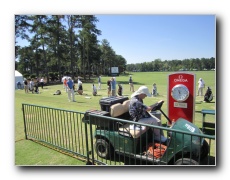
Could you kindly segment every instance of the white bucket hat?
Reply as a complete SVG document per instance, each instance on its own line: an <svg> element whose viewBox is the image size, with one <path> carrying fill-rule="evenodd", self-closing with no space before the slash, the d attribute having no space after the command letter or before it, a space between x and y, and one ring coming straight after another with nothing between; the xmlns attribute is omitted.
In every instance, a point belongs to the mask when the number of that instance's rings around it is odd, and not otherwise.
<svg viewBox="0 0 230 180"><path fill-rule="evenodd" d="M148 88L145 86L140 86L142 87L138 87L140 88L132 94L131 97L131 98L137 95L144 94L145 94L149 97L151 97L151 93L150 95Z"/></svg>

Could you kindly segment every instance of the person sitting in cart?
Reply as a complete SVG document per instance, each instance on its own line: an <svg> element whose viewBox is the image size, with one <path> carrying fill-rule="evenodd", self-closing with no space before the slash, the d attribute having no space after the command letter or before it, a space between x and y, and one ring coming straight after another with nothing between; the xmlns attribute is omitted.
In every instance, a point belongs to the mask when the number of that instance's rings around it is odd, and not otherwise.
<svg viewBox="0 0 230 180"><path fill-rule="evenodd" d="M156 117L152 115L149 114L148 111L151 111L154 106L155 105L148 106L144 105L143 100L146 96L151 97L151 95L149 92L148 88L145 86L141 86L141 87L131 95L131 98L129 108L129 113L131 117L132 120L136 122L140 122L141 123L154 125L161 126L161 121ZM161 142L166 142L167 138L163 136L165 135L163 133L160 129L154 128L153 131L155 140Z"/></svg>

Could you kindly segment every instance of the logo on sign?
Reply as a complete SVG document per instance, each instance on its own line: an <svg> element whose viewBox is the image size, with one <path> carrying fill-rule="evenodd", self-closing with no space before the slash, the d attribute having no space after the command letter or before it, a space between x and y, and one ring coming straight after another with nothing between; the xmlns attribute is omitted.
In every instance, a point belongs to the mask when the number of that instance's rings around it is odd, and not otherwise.
<svg viewBox="0 0 230 180"><path fill-rule="evenodd" d="M179 75L178 78L179 79L174 79L174 82L188 82L188 80L183 78L183 75Z"/></svg>

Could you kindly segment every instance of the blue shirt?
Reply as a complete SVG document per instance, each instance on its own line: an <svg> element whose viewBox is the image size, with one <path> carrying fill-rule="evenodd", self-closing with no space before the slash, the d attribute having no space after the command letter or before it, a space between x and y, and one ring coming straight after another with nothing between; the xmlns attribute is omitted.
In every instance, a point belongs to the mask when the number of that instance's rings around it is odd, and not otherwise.
<svg viewBox="0 0 230 180"><path fill-rule="evenodd" d="M67 82L67 86L71 89L73 89L73 86L74 84L72 80L68 80Z"/></svg>
<svg viewBox="0 0 230 180"><path fill-rule="evenodd" d="M116 89L116 82L117 81L113 80L111 82L111 89L114 90Z"/></svg>

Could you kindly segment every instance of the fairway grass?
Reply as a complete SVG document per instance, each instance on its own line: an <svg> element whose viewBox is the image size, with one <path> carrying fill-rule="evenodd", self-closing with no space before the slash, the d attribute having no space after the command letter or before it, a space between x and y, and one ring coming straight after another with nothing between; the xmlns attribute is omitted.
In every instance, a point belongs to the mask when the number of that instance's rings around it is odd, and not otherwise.
<svg viewBox="0 0 230 180"><path fill-rule="evenodd" d="M92 83L84 83L83 79L83 95L76 95L76 102L68 102L68 96L64 89L62 84L49 86L45 86L44 89L39 88L41 94L31 94L33 93L26 94L24 90L15 90L15 140L15 165L23 166L26 165L34 165L32 166L41 165L85 165L85 162L76 159L41 145L32 141L25 140L24 128L22 112L22 103L25 103L55 108L59 108L68 110L72 110L80 112L84 112L90 109L95 109L100 110L101 108L99 102L102 97L107 97L107 88L106 81L111 78L107 76L102 76L102 89L98 90L98 96L92 96ZM147 105L153 104L160 100L165 100L162 109L167 115L168 111L167 97L168 75L173 72L134 72L118 76L116 78L117 83L121 83L123 87L123 95L130 97L131 94L128 83L129 75L132 75L134 83L134 89L137 90L142 85L146 85L152 92L152 84L156 83L159 95L155 97L149 97L144 99L144 103ZM194 71L196 78L196 83L200 77L205 80L206 87L208 86L212 89L214 96L212 103L203 103L203 97L197 96L195 106L195 113L194 124L201 128L202 116L199 112L203 109L216 109L216 82L215 71ZM215 122L215 116L206 116L207 121ZM162 124L165 124L167 120L161 115ZM57 90L61 90L61 95L53 95ZM96 77L93 83L98 86ZM213 143L212 148L215 150L215 143ZM197 89L197 83L196 85L196 91Z"/></svg>

